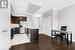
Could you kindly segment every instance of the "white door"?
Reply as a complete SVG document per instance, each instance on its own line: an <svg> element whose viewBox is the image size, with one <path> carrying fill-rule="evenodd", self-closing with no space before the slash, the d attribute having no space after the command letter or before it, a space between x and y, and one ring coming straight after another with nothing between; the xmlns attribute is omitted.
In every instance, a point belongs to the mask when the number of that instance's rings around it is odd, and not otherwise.
<svg viewBox="0 0 75 50"><path fill-rule="evenodd" d="M0 9L0 27L3 28L9 28L10 26L10 10L8 9Z"/></svg>
<svg viewBox="0 0 75 50"><path fill-rule="evenodd" d="M7 29L5 30L1 30L0 37L0 50L8 50L10 46L10 33L9 35L10 31L11 30Z"/></svg>
<svg viewBox="0 0 75 50"><path fill-rule="evenodd" d="M0 50L8 50L10 46L10 13L9 9L0 9Z"/></svg>

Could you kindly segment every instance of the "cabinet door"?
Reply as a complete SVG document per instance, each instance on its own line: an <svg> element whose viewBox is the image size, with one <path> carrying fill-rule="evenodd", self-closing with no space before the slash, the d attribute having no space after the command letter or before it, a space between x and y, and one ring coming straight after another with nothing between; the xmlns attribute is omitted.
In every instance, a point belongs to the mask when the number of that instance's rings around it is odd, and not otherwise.
<svg viewBox="0 0 75 50"><path fill-rule="evenodd" d="M34 42L39 40L39 30L37 29L31 29L30 32L30 38L31 42Z"/></svg>
<svg viewBox="0 0 75 50"><path fill-rule="evenodd" d="M14 24L19 24L19 17L11 16L11 23Z"/></svg>

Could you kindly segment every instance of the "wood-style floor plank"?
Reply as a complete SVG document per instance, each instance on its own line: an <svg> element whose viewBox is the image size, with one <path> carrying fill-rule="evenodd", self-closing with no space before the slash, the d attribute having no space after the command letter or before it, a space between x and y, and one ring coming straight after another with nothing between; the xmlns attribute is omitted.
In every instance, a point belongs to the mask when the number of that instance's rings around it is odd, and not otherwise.
<svg viewBox="0 0 75 50"><path fill-rule="evenodd" d="M51 39L49 36L41 34L39 36L39 42L35 42L22 44L13 46L9 49L12 50L75 50L75 43L74 42L70 45L67 46L65 42L60 42L59 40Z"/></svg>

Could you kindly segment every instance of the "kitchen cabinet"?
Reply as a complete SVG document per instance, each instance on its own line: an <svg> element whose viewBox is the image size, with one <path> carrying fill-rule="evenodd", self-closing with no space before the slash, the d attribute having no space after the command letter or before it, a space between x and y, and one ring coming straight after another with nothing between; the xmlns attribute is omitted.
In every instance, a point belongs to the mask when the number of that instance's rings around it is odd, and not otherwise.
<svg viewBox="0 0 75 50"><path fill-rule="evenodd" d="M21 17L20 15L19 20L22 21L27 21L27 17Z"/></svg>
<svg viewBox="0 0 75 50"><path fill-rule="evenodd" d="M11 16L11 24L19 24L19 17L13 16Z"/></svg>
<svg viewBox="0 0 75 50"><path fill-rule="evenodd" d="M39 29L28 29L28 33L26 34L28 34L28 38L29 38L31 42L38 42L39 40Z"/></svg>
<svg viewBox="0 0 75 50"><path fill-rule="evenodd" d="M16 27L17 28L12 28L11 31L11 39L13 39L13 36L16 34L20 34L20 28Z"/></svg>

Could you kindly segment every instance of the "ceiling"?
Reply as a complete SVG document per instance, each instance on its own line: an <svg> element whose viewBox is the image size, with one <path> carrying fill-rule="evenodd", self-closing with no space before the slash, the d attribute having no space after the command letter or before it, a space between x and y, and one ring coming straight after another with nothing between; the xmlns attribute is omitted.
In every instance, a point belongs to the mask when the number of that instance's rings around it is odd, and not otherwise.
<svg viewBox="0 0 75 50"><path fill-rule="evenodd" d="M12 5L14 10L16 14L35 14L40 15L53 8L57 10L61 10L61 9L70 5L75 4L75 0L12 0L11 3L12 1Z"/></svg>

